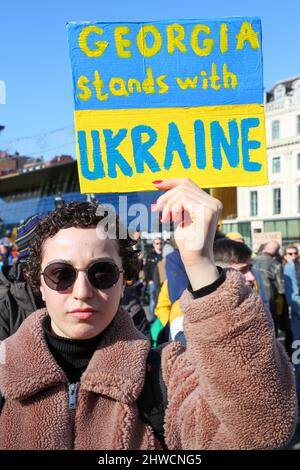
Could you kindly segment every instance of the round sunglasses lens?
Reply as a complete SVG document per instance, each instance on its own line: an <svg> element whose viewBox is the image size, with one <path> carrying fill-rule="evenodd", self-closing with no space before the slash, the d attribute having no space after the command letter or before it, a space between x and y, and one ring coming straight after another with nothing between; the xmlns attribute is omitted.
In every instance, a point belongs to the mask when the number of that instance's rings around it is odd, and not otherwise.
<svg viewBox="0 0 300 470"><path fill-rule="evenodd" d="M89 280L94 287L98 289L106 289L111 287L116 284L119 278L119 269L114 263L106 262L96 262L89 267L88 272L88 276Z"/></svg>
<svg viewBox="0 0 300 470"><path fill-rule="evenodd" d="M61 291L68 289L75 281L76 277L76 273L75 269L71 266L64 263L54 263L47 266L44 272L44 278L46 283L50 288L54 290Z"/></svg>

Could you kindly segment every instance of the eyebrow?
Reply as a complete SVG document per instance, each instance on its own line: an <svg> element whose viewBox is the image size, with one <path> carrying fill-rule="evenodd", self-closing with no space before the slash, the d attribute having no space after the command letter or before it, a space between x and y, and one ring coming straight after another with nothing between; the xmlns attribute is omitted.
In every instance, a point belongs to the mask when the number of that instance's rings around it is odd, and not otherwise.
<svg viewBox="0 0 300 470"><path fill-rule="evenodd" d="M107 257L103 257L99 258L99 257L97 258L92 258L88 263L88 265L98 261L110 261L115 263L115 259L114 261L113 258ZM45 265L47 266L53 263L59 263L59 262L63 263L67 263L72 265L73 266L74 266L73 261L64 259L55 259L50 261Z"/></svg>

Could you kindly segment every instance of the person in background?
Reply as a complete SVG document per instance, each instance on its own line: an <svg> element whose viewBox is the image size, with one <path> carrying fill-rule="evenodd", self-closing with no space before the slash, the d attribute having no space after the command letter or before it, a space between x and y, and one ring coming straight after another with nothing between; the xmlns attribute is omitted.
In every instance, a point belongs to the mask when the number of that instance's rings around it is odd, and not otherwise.
<svg viewBox="0 0 300 470"><path fill-rule="evenodd" d="M179 299L182 293L188 284L188 278L178 250L166 257L166 270L167 280L162 287L155 310L155 314L157 318L151 327L151 334L154 345L159 345L166 341L175 339L185 344L185 338L183 333L183 317L179 305ZM269 311L268 303L263 284L259 285L256 280L256 277L252 271L251 257L252 253L250 248L240 241L234 241L224 237L217 236L214 243L213 250L215 263L222 268L232 268L240 272L244 280L245 284L259 294L264 304L265 309Z"/></svg>
<svg viewBox="0 0 300 470"><path fill-rule="evenodd" d="M266 309L269 310L269 302L264 285L263 279L262 278L258 270L254 268L252 264L250 270L252 275L255 278L253 286L256 292L258 292L261 298ZM226 238L237 242L245 244L245 241L242 235L238 232L230 232L226 234Z"/></svg>
<svg viewBox="0 0 300 470"><path fill-rule="evenodd" d="M284 294L284 287L283 268L281 263L275 258L278 256L280 247L279 243L275 240L271 240L264 245L263 252L255 257L253 260L253 266L260 274L263 280L269 303L269 308L273 319L276 335L278 334L278 322L279 324L277 308L278 296Z"/></svg>
<svg viewBox="0 0 300 470"><path fill-rule="evenodd" d="M163 245L162 254L163 258L164 258L174 251L175 247L174 246L174 238L172 235L171 238L169 240L165 240L164 244Z"/></svg>
<svg viewBox="0 0 300 470"><path fill-rule="evenodd" d="M283 255L283 262L285 266L287 264L285 263L293 262L295 263L299 261L299 254L298 247L295 245L292 244L285 247Z"/></svg>
<svg viewBox="0 0 300 470"><path fill-rule="evenodd" d="M123 296L121 300L121 303L130 315L137 329L142 333L148 338L150 339L150 324L148 320L142 303L144 284L140 278L140 274L143 267L143 260L141 254L140 245L140 239L135 236L134 239L136 242L136 246L134 247L137 252L138 256L138 272L136 276L131 280L126 282L126 285Z"/></svg>
<svg viewBox="0 0 300 470"><path fill-rule="evenodd" d="M266 310L269 311L269 305L264 286L260 274L253 268L251 259L252 253L251 249L243 242L239 240L231 240L224 238L215 241L214 248L214 254L216 263L223 267L230 267L239 271L243 277L246 285L254 290L260 297Z"/></svg>
<svg viewBox="0 0 300 470"><path fill-rule="evenodd" d="M285 249L284 257L285 261L284 270L285 291L286 299L291 311L291 328L293 339L297 348L299 348L300 334L300 263L298 257L298 251L297 247L293 245L289 245ZM298 421L296 430L298 435L300 432L300 370L299 355L296 354L296 360L293 361L295 369L297 398L298 402Z"/></svg>
<svg viewBox="0 0 300 470"><path fill-rule="evenodd" d="M154 310L157 299L158 294L156 289L153 277L154 277L154 271L156 266L158 262L162 260L163 240L160 238L155 238L153 241L153 249L149 253L146 258L144 269L145 281L148 288L149 298L149 319L151 323L155 320Z"/></svg>
<svg viewBox="0 0 300 470"><path fill-rule="evenodd" d="M147 337L150 339L151 338L150 331L150 324L148 320L144 309L141 302L141 283L137 280L133 280L132 283L127 283L121 303L130 315L137 329Z"/></svg>
<svg viewBox="0 0 300 470"><path fill-rule="evenodd" d="M179 300L182 294L187 287L189 283L185 268L180 256L179 250L177 248L165 258L165 279L161 287L155 309L155 320L151 326L151 336L154 346L158 346L166 342L174 339L179 340L185 344L185 340L180 333L183 331L183 315L179 304Z"/></svg>
<svg viewBox="0 0 300 470"><path fill-rule="evenodd" d="M29 253L31 243L34 241L37 224L41 221L46 214L38 214L29 217L18 227L17 232L16 242L19 252L18 258L12 267L4 266L0 272L0 339L1 341L15 333L22 323L31 313L39 308L44 307L44 303L39 293L34 294L32 288L28 283L27 274L27 264Z"/></svg>
<svg viewBox="0 0 300 470"><path fill-rule="evenodd" d="M238 232L228 232L225 237L231 240L243 243L245 243L244 237Z"/></svg>
<svg viewBox="0 0 300 470"><path fill-rule="evenodd" d="M290 358L292 357L293 350L292 346L293 342L293 337L291 325L291 316L290 307L287 301L286 294L279 295L277 304L278 318L279 329L284 333L284 343L287 353ZM292 260L295 261L298 257L298 250L296 246L292 245L287 245L284 249L283 255L279 261L283 264L283 269L286 264ZM286 292L286 286L285 289Z"/></svg>
<svg viewBox="0 0 300 470"><path fill-rule="evenodd" d="M161 289L163 285L166 280L166 258L176 250L176 244L172 235L170 240L165 241L163 245L162 256L162 260L158 261L154 269L153 276L153 280L155 287L155 310L157 303L158 299ZM154 309L154 313L156 317L156 314ZM156 320L154 318L154 323Z"/></svg>
<svg viewBox="0 0 300 470"><path fill-rule="evenodd" d="M12 263L12 258L11 253L12 249L12 245L7 235L8 235L8 233L3 237L1 238L0 243L0 251L2 263L2 266L10 266Z"/></svg>

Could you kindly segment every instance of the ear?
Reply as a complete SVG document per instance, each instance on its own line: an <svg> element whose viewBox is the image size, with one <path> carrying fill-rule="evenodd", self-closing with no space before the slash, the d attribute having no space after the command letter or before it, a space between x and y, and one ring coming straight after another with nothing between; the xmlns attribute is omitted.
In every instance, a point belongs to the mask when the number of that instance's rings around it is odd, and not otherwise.
<svg viewBox="0 0 300 470"><path fill-rule="evenodd" d="M45 296L45 291L44 287L40 284L40 290L42 298L44 302L46 301Z"/></svg>

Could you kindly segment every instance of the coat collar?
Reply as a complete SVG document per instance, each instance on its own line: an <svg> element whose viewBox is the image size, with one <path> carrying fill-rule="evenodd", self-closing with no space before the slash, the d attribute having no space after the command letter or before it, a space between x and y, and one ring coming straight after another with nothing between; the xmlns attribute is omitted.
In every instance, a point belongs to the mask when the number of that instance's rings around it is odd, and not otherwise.
<svg viewBox="0 0 300 470"><path fill-rule="evenodd" d="M149 342L135 327L129 315L124 309L120 308L111 324L101 339L97 348L86 370L82 376L80 385L83 389L107 396L113 399L126 403L134 402L138 397L142 389L144 381L146 359L150 346ZM40 309L26 319L15 334L3 342L1 346L2 350L0 369L0 391L6 398L21 399L31 396L46 388L52 387L63 383L67 384L67 378L54 359L47 346L43 330L43 321L47 313L46 309Z"/></svg>

